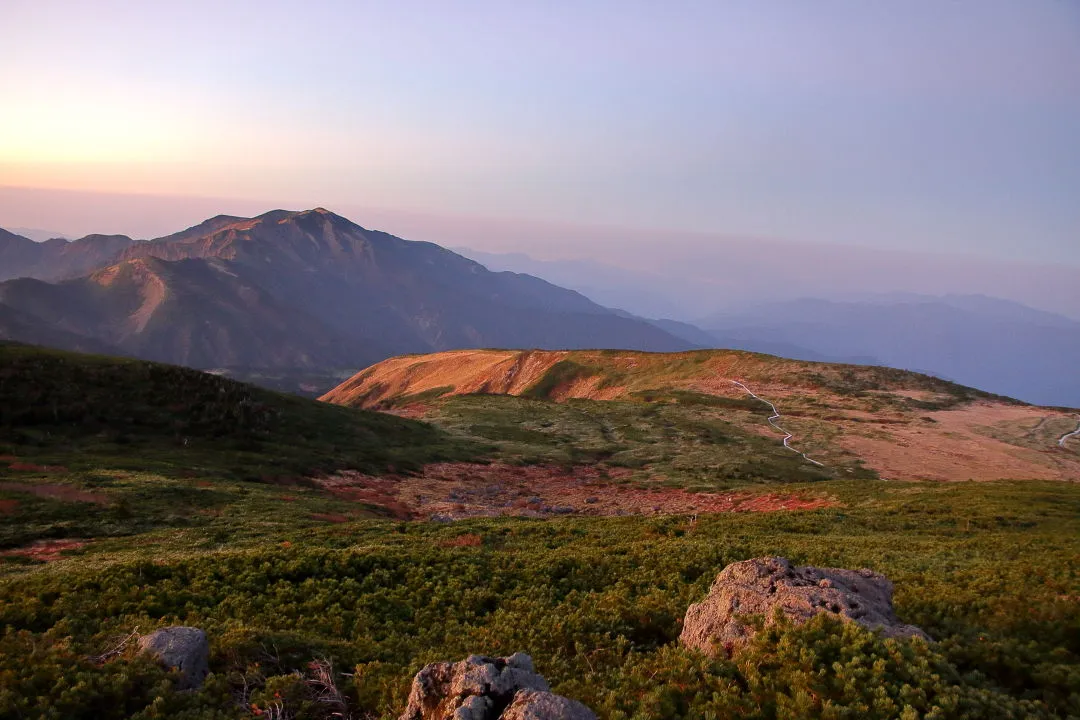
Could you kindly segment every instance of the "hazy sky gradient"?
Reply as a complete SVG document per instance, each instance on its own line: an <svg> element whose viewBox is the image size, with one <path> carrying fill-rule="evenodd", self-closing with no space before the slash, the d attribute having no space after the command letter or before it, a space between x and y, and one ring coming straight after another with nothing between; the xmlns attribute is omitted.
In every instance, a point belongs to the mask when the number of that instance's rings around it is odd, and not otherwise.
<svg viewBox="0 0 1080 720"><path fill-rule="evenodd" d="M0 185L226 197L304 206L385 208L423 213L739 234L912 250L942 250L1080 266L1080 3L1069 0L992 0L649 2L215 2L3 0L0 11ZM49 227L66 232L63 206Z"/></svg>

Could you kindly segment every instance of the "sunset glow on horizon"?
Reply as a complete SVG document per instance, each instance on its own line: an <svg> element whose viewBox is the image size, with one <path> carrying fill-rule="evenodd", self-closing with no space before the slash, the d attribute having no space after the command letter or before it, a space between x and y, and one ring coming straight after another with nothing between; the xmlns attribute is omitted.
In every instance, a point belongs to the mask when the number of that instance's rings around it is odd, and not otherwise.
<svg viewBox="0 0 1080 720"><path fill-rule="evenodd" d="M0 10L0 186L209 197L398 209L412 212L748 235L885 248L961 252L1080 266L1080 6L1051 0L938 3L771 2L550 4L285 2L165 3L8 0Z"/></svg>

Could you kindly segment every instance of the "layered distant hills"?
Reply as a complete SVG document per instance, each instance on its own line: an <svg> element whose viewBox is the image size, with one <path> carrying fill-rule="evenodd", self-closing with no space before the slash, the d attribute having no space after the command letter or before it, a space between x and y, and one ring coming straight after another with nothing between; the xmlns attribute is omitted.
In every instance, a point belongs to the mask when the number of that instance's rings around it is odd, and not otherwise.
<svg viewBox="0 0 1080 720"><path fill-rule="evenodd" d="M567 289L525 273L489 270L483 265L439 246L366 229L320 207L303 213L277 210L253 218L219 215L178 233L145 242L121 235L91 235L72 241L59 238L38 242L0 229L0 338L80 351L127 355L204 369L217 369L270 387L313 395L329 389L358 369L396 355L488 347L535 349L607 348L669 352L697 348L735 348L805 360L889 366L927 372L979 388L1045 405L1080 406L1080 377L1074 370L1080 351L1080 321L987 296L878 295L844 299L806 299L745 305L738 311L706 316L705 297L695 323L644 319L597 304L581 293L613 283L602 265L574 266L578 275L557 272L561 264L540 264L578 289ZM647 276L623 282L623 295L596 290L606 300L650 297Z"/></svg>
<svg viewBox="0 0 1080 720"><path fill-rule="evenodd" d="M503 347L570 348L600 347L666 351L686 349L692 345L647 322L608 310L580 294L524 274L488 271L484 266L431 243L409 241L381 232L369 230L322 208L301 212L275 211L253 218L218 216L176 234L145 242L126 237L93 235L70 242L60 239L39 243L0 230L0 332L0 337L70 349L104 351L202 368L243 368L267 371L357 368L397 354L430 352L452 348Z"/></svg>
<svg viewBox="0 0 1080 720"><path fill-rule="evenodd" d="M51 281L80 276L113 262L122 251L136 242L125 235L90 235L74 241L58 238L38 242L0 228L0 281L16 278L28 277Z"/></svg>
<svg viewBox="0 0 1080 720"><path fill-rule="evenodd" d="M1075 369L1080 358L1080 323L1062 315L1036 310L1014 302L982 296L946 296L890 295L843 301L812 299L764 304L740 312L714 315L699 321L719 347L739 348L807 360L840 360L930 372L955 381L1037 404L1080 407L1080 376Z"/></svg>

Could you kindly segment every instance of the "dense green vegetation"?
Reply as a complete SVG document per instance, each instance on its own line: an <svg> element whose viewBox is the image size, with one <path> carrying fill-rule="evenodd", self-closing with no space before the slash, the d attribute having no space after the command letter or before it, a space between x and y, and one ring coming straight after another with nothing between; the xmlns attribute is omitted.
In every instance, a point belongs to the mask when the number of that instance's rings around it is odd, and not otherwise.
<svg viewBox="0 0 1080 720"><path fill-rule="evenodd" d="M326 718L341 710L316 701L312 662L328 663L354 718L392 718L402 709L412 675L427 662L485 654L529 653L557 692L582 700L602 718L904 718L1080 718L1080 485L1024 482L925 484L880 482L851 463L851 473L810 474L767 435L738 429L766 422L759 403L668 391L610 403L467 396L437 400L436 415L442 428L290 398L179 368L50 352L0 345L0 718ZM632 468L647 464L676 484L705 489L767 485L775 492L825 494L836 500L831 508L800 512L533 520L507 518L435 523L388 521L382 509L333 495L303 479L322 470L404 468L440 459L490 458L570 464L595 461ZM884 640L868 630L822 618L802 627L776 626L733 657L710 659L678 647L681 618L726 563L764 555L783 555L800 564L875 568L894 580L900 619L922 626L937 642ZM123 639L170 624L198 625L210 634L212 675L199 692L177 692L174 677L135 652ZM46 564L33 550L61 539L70 542L61 559ZM824 444L811 423L802 423L799 436Z"/></svg>
<svg viewBox="0 0 1080 720"><path fill-rule="evenodd" d="M768 426L769 407L754 399L729 399L683 391L652 391L626 401L598 401L574 399L559 403L504 395L451 396L438 401L427 417L454 435L496 446L495 456L520 463L555 463L563 465L600 462L612 467L642 469L639 479L662 477L666 484L705 492L764 483L823 480L839 476L847 478L874 478L855 456L832 451L828 468L813 467L780 444L777 432ZM800 434L800 446L812 453L828 445L830 427L808 418L790 421Z"/></svg>
<svg viewBox="0 0 1080 720"><path fill-rule="evenodd" d="M0 343L0 455L15 455L38 463L90 470L105 467L186 475L211 473L253 480L307 475L347 468L370 471L414 468L426 462L479 457L483 449L450 438L429 425L375 413L352 410L274 392L186 368L147 362L50 351L16 344Z"/></svg>
<svg viewBox="0 0 1080 720"><path fill-rule="evenodd" d="M410 676L426 661L460 658L471 652L529 651L557 691L583 700L604 717L826 717L983 718L1066 717L1080 706L1080 566L1080 492L1075 486L1042 484L879 485L870 493L859 482L832 485L844 507L798 514L751 514L651 519L478 520L447 525L369 521L318 528L280 528L228 542L214 539L211 527L148 533L135 542L105 541L64 562L9 573L0 588L0 716L9 717L235 717L245 716L234 700L247 684L250 702L268 704L276 691L301 706L305 699L297 677L313 658L328 658L342 675L338 680L356 711L387 718L402 706ZM677 647L678 624L688 604L702 596L715 573L728 562L765 554L783 554L800 563L879 569L895 579L899 616L925 628L938 642L885 641L858 628L820 622L765 633L735 658L711 661ZM198 625L211 633L213 677L204 690L188 696L172 693L163 673L128 653L100 665L85 658L102 654L130 632L178 622ZM479 547L454 543L463 533L482 537Z"/></svg>
<svg viewBox="0 0 1080 720"><path fill-rule="evenodd" d="M277 369L226 367L214 372L238 381L253 384L263 388L310 398L317 398L335 387L355 374L356 369L329 370L307 369Z"/></svg>

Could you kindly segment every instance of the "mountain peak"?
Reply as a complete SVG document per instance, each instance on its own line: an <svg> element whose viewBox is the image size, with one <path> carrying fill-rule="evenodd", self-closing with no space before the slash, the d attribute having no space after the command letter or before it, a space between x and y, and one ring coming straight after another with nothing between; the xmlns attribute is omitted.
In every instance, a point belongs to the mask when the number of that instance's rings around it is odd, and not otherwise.
<svg viewBox="0 0 1080 720"><path fill-rule="evenodd" d="M331 221L339 221L352 224L348 219L322 207L298 211L294 211L279 209L270 211L254 219L264 219L269 221L284 222L320 216Z"/></svg>

